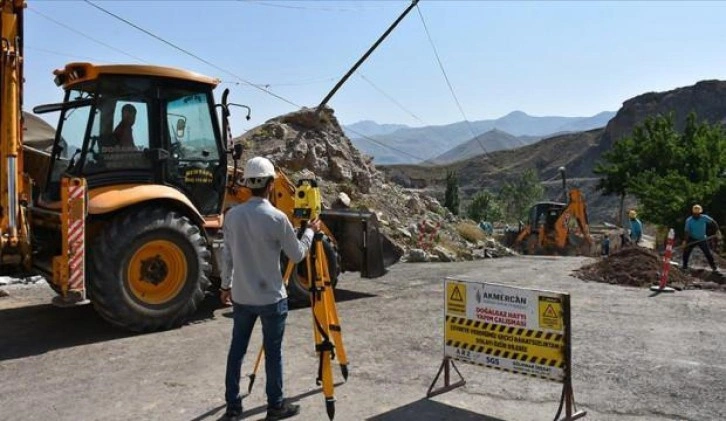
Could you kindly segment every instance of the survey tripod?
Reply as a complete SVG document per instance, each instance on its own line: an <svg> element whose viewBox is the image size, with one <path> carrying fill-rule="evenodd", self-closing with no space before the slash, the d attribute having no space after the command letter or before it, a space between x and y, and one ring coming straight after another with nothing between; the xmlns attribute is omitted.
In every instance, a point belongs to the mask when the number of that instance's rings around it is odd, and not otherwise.
<svg viewBox="0 0 726 421"><path fill-rule="evenodd" d="M348 362L342 338L342 332L329 271L328 259L323 244L324 234L320 232L314 234L310 250L304 260L298 264L288 261L282 280L288 285L292 276L297 276L300 282L308 287L313 320L313 328L316 352L319 360L316 384L322 386L328 417L332 420L335 414L335 404L332 360L337 359L340 365L342 376L345 382L348 377ZM320 194L315 180L300 180L296 188L293 224L299 231L299 236L303 236L309 220L315 219L320 213ZM265 350L261 347L256 359L253 371L250 377L248 391L250 393Z"/></svg>

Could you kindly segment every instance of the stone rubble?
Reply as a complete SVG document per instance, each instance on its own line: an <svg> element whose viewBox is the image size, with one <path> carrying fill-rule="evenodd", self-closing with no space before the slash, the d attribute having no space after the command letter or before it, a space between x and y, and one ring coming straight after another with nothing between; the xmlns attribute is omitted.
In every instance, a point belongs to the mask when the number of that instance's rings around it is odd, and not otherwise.
<svg viewBox="0 0 726 421"><path fill-rule="evenodd" d="M516 254L491 238L486 238L480 229L481 240L467 241L458 230L464 220L455 216L436 199L420 192L389 183L384 174L376 169L371 158L360 153L345 135L332 110L327 107L317 114L314 109L304 109L277 117L249 131L234 141L244 145L243 162L253 156L260 155L268 157L294 181L315 174L321 188L324 207L338 207L367 210L377 214L381 231L403 255L402 261L415 262L446 262L499 257ZM469 226L476 226L469 220Z"/></svg>

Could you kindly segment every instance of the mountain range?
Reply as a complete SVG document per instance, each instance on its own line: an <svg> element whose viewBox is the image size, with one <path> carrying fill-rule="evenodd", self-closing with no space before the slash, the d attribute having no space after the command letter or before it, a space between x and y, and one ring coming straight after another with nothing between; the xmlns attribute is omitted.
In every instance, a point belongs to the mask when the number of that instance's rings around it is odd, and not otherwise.
<svg viewBox="0 0 726 421"><path fill-rule="evenodd" d="M593 169L605 151L609 150L616 141L631 134L634 128L650 116L672 113L678 130L683 130L688 114L694 112L700 121L706 121L712 124L726 124L726 81L706 80L693 85L664 92L649 92L627 100L605 127L585 131L568 133L545 138L535 143L514 149L502 150L443 165L403 165L379 166L391 180L407 187L423 189L439 197L443 196L446 174L451 171L457 172L463 201L485 188L495 189L506 181L512 181L526 169L535 170L544 185L551 188L548 197L554 201L561 192L558 168L563 166L567 169L568 185L582 189L588 203L588 212L592 221L619 221L617 197L601 195L595 188L599 178L593 173Z"/></svg>
<svg viewBox="0 0 726 421"><path fill-rule="evenodd" d="M616 113L605 111L589 117L532 116L522 111L514 111L500 118L467 122L463 121L446 125L414 127L398 124L378 124L369 120L343 126L344 131L358 149L375 158L376 164L395 164L427 162L450 162L471 157L470 153L476 152L475 146L479 147L479 153L489 152L531 144L539 139L559 133L582 131L605 126ZM464 155L459 155L453 149L473 140L473 145L460 148ZM483 138L476 138L487 134Z"/></svg>

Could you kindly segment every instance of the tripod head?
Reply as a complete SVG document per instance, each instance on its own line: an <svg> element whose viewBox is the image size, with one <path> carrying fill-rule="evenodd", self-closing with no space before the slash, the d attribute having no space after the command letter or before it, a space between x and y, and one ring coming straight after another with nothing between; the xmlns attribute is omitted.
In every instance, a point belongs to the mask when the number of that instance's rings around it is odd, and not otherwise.
<svg viewBox="0 0 726 421"><path fill-rule="evenodd" d="M306 226L308 221L313 220L319 217L322 210L321 194L316 180L312 179L302 179L297 182L294 198L293 221L294 226Z"/></svg>

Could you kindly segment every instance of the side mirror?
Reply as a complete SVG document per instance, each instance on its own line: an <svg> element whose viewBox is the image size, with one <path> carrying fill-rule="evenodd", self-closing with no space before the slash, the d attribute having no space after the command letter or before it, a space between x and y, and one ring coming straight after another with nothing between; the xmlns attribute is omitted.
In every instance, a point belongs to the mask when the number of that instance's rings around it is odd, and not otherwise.
<svg viewBox="0 0 726 421"><path fill-rule="evenodd" d="M241 143L237 143L233 145L233 159L238 161L241 157L243 152L243 146Z"/></svg>
<svg viewBox="0 0 726 421"><path fill-rule="evenodd" d="M176 135L177 139L180 139L184 137L186 124L184 119L181 118L177 120L176 129Z"/></svg>

